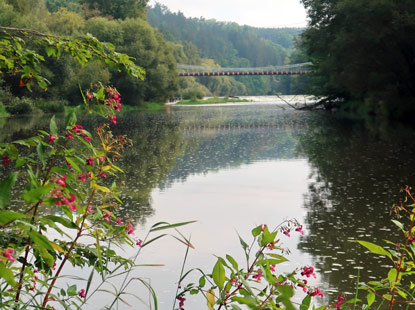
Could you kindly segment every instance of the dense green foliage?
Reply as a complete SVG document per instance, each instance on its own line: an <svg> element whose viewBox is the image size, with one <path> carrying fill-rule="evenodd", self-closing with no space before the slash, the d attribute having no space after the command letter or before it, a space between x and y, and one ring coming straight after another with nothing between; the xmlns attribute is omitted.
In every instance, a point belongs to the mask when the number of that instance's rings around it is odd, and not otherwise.
<svg viewBox="0 0 415 310"><path fill-rule="evenodd" d="M263 29L246 26L240 26L235 23L218 22L214 20L207 20L203 18L186 18L181 12L173 13L167 7L157 3L153 8L149 9L147 16L149 23L163 33L167 40L183 45L183 51L187 58L176 57L177 62L210 66L235 67L253 67L276 66L292 63L291 58L295 36L303 30L298 28L276 29ZM263 95L279 93L289 94L294 93L305 93L305 88L299 83L300 77L258 77L220 77L198 78L196 81L206 87L212 95ZM181 84L182 89L189 87Z"/></svg>
<svg viewBox="0 0 415 310"><path fill-rule="evenodd" d="M51 0L43 1L20 0L18 1L0 0L0 26L5 27L34 29L28 33L20 32L11 34L9 29L5 29L2 39L7 41L4 57L8 60L1 67L0 101L9 112L19 111L23 113L39 110L34 103L38 100L44 101L65 102L71 104L78 104L80 99L79 86L84 89L99 81L115 85L120 85L125 103L133 105L141 104L145 101L154 101L163 102L176 93L178 84L173 53L169 43L141 17L145 15L145 3L136 1L135 6L130 8L125 16L109 16L109 11L104 11L103 6L95 5L93 10L86 2L82 5L76 1ZM91 41L96 40L87 34L91 34L108 43L102 45L104 49L127 53L131 55L136 63L143 64L147 72L146 80L142 81L127 75L108 63L104 67L92 60L96 58L87 56L90 61L84 61L83 57L70 57L64 53L74 56L72 41L85 39ZM7 45L18 46L15 44L21 44L31 68L13 68L13 60L23 56L8 48ZM45 49L40 41L50 41L56 34L62 39L58 45L53 42L48 45L57 47L59 51ZM118 6L126 5L125 1L113 1L114 9ZM40 87L36 85L28 90L25 86L30 86L33 78ZM121 56L121 61L128 59L127 56ZM134 11L137 16L130 16Z"/></svg>
<svg viewBox="0 0 415 310"><path fill-rule="evenodd" d="M382 113L392 117L400 118L415 110L415 43L413 39L415 32L415 7L412 0L393 1L389 0L301 0L308 11L310 19L309 26L302 36L302 45L307 54L311 57L317 71L313 92L317 95L325 96L347 108L366 113ZM354 104L349 102L360 102Z"/></svg>

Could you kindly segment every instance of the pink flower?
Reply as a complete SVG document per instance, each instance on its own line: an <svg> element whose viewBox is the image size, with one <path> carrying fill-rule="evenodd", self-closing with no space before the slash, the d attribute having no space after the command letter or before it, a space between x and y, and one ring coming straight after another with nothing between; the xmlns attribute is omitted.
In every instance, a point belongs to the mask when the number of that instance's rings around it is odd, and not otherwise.
<svg viewBox="0 0 415 310"><path fill-rule="evenodd" d="M258 270L257 274L253 276L253 278L260 282L261 281L262 271L260 270Z"/></svg>
<svg viewBox="0 0 415 310"><path fill-rule="evenodd" d="M99 176L102 178L107 178L106 171L103 171Z"/></svg>
<svg viewBox="0 0 415 310"><path fill-rule="evenodd" d="M309 292L308 292L311 297L318 296L321 298L325 297L324 296L320 289L316 288L315 291L309 290Z"/></svg>
<svg viewBox="0 0 415 310"><path fill-rule="evenodd" d="M131 223L129 223L126 228L128 234L134 234L134 231L133 227Z"/></svg>
<svg viewBox="0 0 415 310"><path fill-rule="evenodd" d="M66 160L66 165L70 168L72 168L72 165L67 161Z"/></svg>
<svg viewBox="0 0 415 310"><path fill-rule="evenodd" d="M301 233L301 235L304 235L303 226L304 225L301 225L294 230Z"/></svg>
<svg viewBox="0 0 415 310"><path fill-rule="evenodd" d="M276 268L276 265L270 265L270 268L271 272L275 272L276 270L275 266Z"/></svg>
<svg viewBox="0 0 415 310"><path fill-rule="evenodd" d="M284 230L283 233L288 237L290 237L290 230Z"/></svg>
<svg viewBox="0 0 415 310"><path fill-rule="evenodd" d="M83 135L83 137L86 141L90 142L91 140L91 138L89 136L85 135Z"/></svg>
<svg viewBox="0 0 415 310"><path fill-rule="evenodd" d="M112 214L111 212L106 212L104 216L103 216L106 221L109 222L110 222L110 218Z"/></svg>
<svg viewBox="0 0 415 310"><path fill-rule="evenodd" d="M124 220L120 219L118 221L117 219L117 223L120 225L123 225L123 221Z"/></svg>
<svg viewBox="0 0 415 310"><path fill-rule="evenodd" d="M316 278L316 276L314 272L314 268L311 266L307 267L306 265L304 268L303 266L303 271L301 273L302 276L306 276L308 279L310 276L314 276L312 277Z"/></svg>
<svg viewBox="0 0 415 310"><path fill-rule="evenodd" d="M93 213L94 212L91 205L88 205L87 210L89 213Z"/></svg>
<svg viewBox="0 0 415 310"><path fill-rule="evenodd" d="M183 296L178 297L177 298L179 301L179 309L184 309L183 306L184 308L184 303L186 300L187 299Z"/></svg>
<svg viewBox="0 0 415 310"><path fill-rule="evenodd" d="M343 303L344 297L340 296L337 296L337 302L334 306L336 309L340 309L341 305L342 301Z"/></svg>
<svg viewBox="0 0 415 310"><path fill-rule="evenodd" d="M50 135L49 135L49 138L48 143L51 143L58 138L54 137L56 136Z"/></svg>
<svg viewBox="0 0 415 310"><path fill-rule="evenodd" d="M100 162L104 162L105 158L105 156L100 156L102 157L99 157Z"/></svg>
<svg viewBox="0 0 415 310"><path fill-rule="evenodd" d="M73 135L71 131L68 131L65 136L66 138L74 140L72 139L74 139Z"/></svg>
<svg viewBox="0 0 415 310"><path fill-rule="evenodd" d="M92 173L90 170L88 173L88 178L91 179L92 179Z"/></svg>
<svg viewBox="0 0 415 310"><path fill-rule="evenodd" d="M58 179L55 183L61 186L62 187L66 187L66 174L62 174L62 177Z"/></svg>
<svg viewBox="0 0 415 310"><path fill-rule="evenodd" d="M263 226L262 224L261 232L265 232L264 231L267 226L265 223Z"/></svg>
<svg viewBox="0 0 415 310"><path fill-rule="evenodd" d="M93 166L94 164L94 158L93 157L89 157L86 162L87 162L87 165Z"/></svg>
<svg viewBox="0 0 415 310"><path fill-rule="evenodd" d="M139 245L137 246L142 247L143 240L139 239L138 240L136 243L136 245Z"/></svg>
<svg viewBox="0 0 415 310"><path fill-rule="evenodd" d="M55 270L56 270L56 263L54 263L52 269Z"/></svg>
<svg viewBox="0 0 415 310"><path fill-rule="evenodd" d="M73 129L77 134L82 133L83 133L83 126L76 124Z"/></svg>
<svg viewBox="0 0 415 310"><path fill-rule="evenodd" d="M84 181L82 182L86 182L86 175L84 172L83 174L78 176L78 179Z"/></svg>
<svg viewBox="0 0 415 310"><path fill-rule="evenodd" d="M9 249L4 250L3 255L4 257L13 262L15 261L15 259L12 255L14 251L15 250L11 248L7 248Z"/></svg>
<svg viewBox="0 0 415 310"><path fill-rule="evenodd" d="M81 298L85 298L86 296L85 289L81 289L78 294Z"/></svg>
<svg viewBox="0 0 415 310"><path fill-rule="evenodd" d="M113 117L109 119L109 122L111 122L115 124L117 124L116 118L115 114Z"/></svg>
<svg viewBox="0 0 415 310"><path fill-rule="evenodd" d="M305 284L304 285L299 283L298 286L303 288L303 292L307 292L307 286L306 288L307 280L303 280L301 281Z"/></svg>
<svg viewBox="0 0 415 310"><path fill-rule="evenodd" d="M2 158L3 162L2 164L4 165L2 166L5 166L11 161L9 157L7 156L6 156Z"/></svg>

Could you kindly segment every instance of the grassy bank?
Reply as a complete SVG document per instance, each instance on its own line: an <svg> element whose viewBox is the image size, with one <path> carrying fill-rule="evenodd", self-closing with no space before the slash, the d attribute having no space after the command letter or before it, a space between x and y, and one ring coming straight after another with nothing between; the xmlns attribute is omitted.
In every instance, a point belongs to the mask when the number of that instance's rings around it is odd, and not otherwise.
<svg viewBox="0 0 415 310"><path fill-rule="evenodd" d="M214 98L202 99L187 99L179 101L177 104L182 105L191 105L210 104L231 103L238 102L249 102L249 100L245 99L238 99L226 97L227 98L212 97Z"/></svg>

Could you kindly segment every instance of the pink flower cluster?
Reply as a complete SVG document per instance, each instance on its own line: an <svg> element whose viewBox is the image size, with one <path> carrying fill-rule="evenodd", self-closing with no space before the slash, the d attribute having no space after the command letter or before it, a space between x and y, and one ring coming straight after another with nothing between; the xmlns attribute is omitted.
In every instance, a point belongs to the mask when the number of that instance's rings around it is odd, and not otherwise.
<svg viewBox="0 0 415 310"><path fill-rule="evenodd" d="M85 289L81 289L78 293L78 294L81 298L85 298L86 296L86 294Z"/></svg>
<svg viewBox="0 0 415 310"><path fill-rule="evenodd" d="M9 157L7 156L6 156L2 158L3 162L2 163L3 166L5 166L11 161Z"/></svg>
<svg viewBox="0 0 415 310"><path fill-rule="evenodd" d="M186 300L187 299L183 296L178 297L177 298L179 301L179 309L184 309L184 303Z"/></svg>
<svg viewBox="0 0 415 310"><path fill-rule="evenodd" d="M54 204L59 205L68 205L70 210L73 211L77 210L77 206L73 203L76 199L75 195L71 193L70 192L69 197L65 197L64 193L60 188L56 188L53 192L51 196L53 198L60 199ZM64 189L67 185L66 184L66 174L62 174L62 176L61 177L56 179L55 182L57 184Z"/></svg>
<svg viewBox="0 0 415 310"><path fill-rule="evenodd" d="M109 105L110 106L115 110L119 112L121 111L121 106L122 106L120 102L121 100L121 96L115 88L109 87L108 86L107 91L109 98L106 99L105 104Z"/></svg>
<svg viewBox="0 0 415 310"><path fill-rule="evenodd" d="M262 275L262 271L260 270L258 270L257 274L253 276L253 278L260 282L261 280Z"/></svg>
<svg viewBox="0 0 415 310"><path fill-rule="evenodd" d="M132 224L130 223L129 222L126 228L128 234L134 234L134 230Z"/></svg>
<svg viewBox="0 0 415 310"><path fill-rule="evenodd" d="M314 268L311 266L305 266L304 265L303 270L301 273L302 276L306 276L308 279L310 276L314 276L312 277L316 278L316 276L314 272Z"/></svg>
<svg viewBox="0 0 415 310"><path fill-rule="evenodd" d="M75 125L72 129L76 134L81 135L86 141L90 142L91 140L91 138L84 132L83 128L84 127L78 124L75 124ZM73 132L68 130L65 136L66 138L74 140Z"/></svg>
<svg viewBox="0 0 415 310"><path fill-rule="evenodd" d="M110 222L110 218L112 215L112 213L110 212L106 212L103 217L107 222Z"/></svg>
<svg viewBox="0 0 415 310"><path fill-rule="evenodd" d="M50 134L48 137L49 139L48 138L48 143L52 143L53 141L57 139L56 137Z"/></svg>
<svg viewBox="0 0 415 310"><path fill-rule="evenodd" d="M11 255L14 253L14 249L10 248L6 249L5 249L2 254L4 257L12 262L16 261L15 260L15 258Z"/></svg>
<svg viewBox="0 0 415 310"><path fill-rule="evenodd" d="M315 288L314 291L310 289L308 292L308 294L312 297L317 296L321 298L325 297L324 296L320 289L319 288Z"/></svg>
<svg viewBox="0 0 415 310"><path fill-rule="evenodd" d="M340 309L341 305L341 304L345 298L341 296L337 296L337 302L334 306L336 309Z"/></svg>

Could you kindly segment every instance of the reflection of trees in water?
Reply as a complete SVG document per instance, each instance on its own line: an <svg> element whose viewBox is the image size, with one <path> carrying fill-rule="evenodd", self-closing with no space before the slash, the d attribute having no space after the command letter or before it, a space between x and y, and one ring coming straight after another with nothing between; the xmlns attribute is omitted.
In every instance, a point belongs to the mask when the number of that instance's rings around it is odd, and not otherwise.
<svg viewBox="0 0 415 310"><path fill-rule="evenodd" d="M183 131L183 140L186 141L187 149L185 155L177 159L177 164L171 172L164 186L168 186L177 180L185 181L189 175L201 174L226 168L235 167L255 161L278 159L294 159L298 157L294 132L305 130L304 119L307 116L303 113L275 111L270 106L250 106L248 107L221 107L184 109L176 110L178 119L183 118L179 125Z"/></svg>
<svg viewBox="0 0 415 310"><path fill-rule="evenodd" d="M185 146L182 141L177 122L171 120L164 114L150 114L133 112L119 117L118 125L111 127L115 135L126 134L133 142L134 146L124 150L123 156L117 163L126 173L120 174L117 182L122 181L124 184L121 197L124 203L123 207L117 210L120 216L144 223L146 217L152 215L154 211L151 206L150 195L152 190L160 184L166 177L175 164L177 156L183 154ZM48 130L50 115L7 119L5 126L8 130L2 131L2 139L12 141L35 135L40 128ZM101 117L89 116L84 123L84 127L93 134L96 127L103 122ZM63 128L63 118L59 118L60 127ZM112 182L113 178L109 177L107 181Z"/></svg>
<svg viewBox="0 0 415 310"><path fill-rule="evenodd" d="M305 205L308 211L306 218L309 234L301 239L299 248L313 255L320 270L328 272L322 275L325 282L337 292L352 292L354 288L351 278L357 276L356 266L362 266L361 276L363 281L386 276L388 260L369 254L360 246L348 240L353 239L367 240L383 245L383 239L395 240L398 235L394 226L390 221L390 207L401 198L399 189L406 184L415 185L415 177L411 170L415 160L415 149L409 138L414 136L414 132L406 129L372 127L360 122L345 121L332 117L321 117L313 118L309 123L309 130L300 135L300 148L308 158L313 170L310 180L309 191L305 198Z"/></svg>
<svg viewBox="0 0 415 310"><path fill-rule="evenodd" d="M124 207L118 210L120 216L124 218L131 218L143 223L147 217L154 213L151 204L151 194L152 190L160 185L167 177L173 167L175 166L177 157L183 154L186 146L181 137L180 130L176 121L172 120L165 114L154 114L134 113L129 115L124 115L119 122L120 126L114 127L115 134L120 133L126 133L133 143L133 147L128 148L123 152L123 156L118 164L126 172L122 177L125 182L121 198L124 203Z"/></svg>

